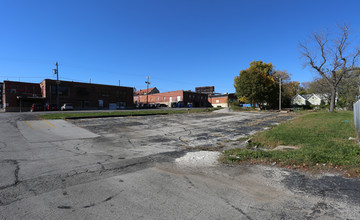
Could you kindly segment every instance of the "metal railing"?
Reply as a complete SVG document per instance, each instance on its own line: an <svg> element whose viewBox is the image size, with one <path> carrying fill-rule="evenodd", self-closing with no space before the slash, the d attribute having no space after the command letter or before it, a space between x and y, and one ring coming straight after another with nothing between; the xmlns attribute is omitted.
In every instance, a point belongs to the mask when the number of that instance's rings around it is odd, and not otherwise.
<svg viewBox="0 0 360 220"><path fill-rule="evenodd" d="M354 120L355 126L358 132L359 138L360 136L360 100L355 103L354 104L353 108L354 114Z"/></svg>

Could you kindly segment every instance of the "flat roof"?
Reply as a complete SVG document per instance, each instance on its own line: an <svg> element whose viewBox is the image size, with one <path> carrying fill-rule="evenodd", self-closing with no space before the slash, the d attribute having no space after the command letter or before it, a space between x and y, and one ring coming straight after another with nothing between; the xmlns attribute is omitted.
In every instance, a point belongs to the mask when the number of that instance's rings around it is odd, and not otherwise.
<svg viewBox="0 0 360 220"><path fill-rule="evenodd" d="M89 83L83 82L67 81L63 80L59 80L60 82L61 84L61 82L72 83L76 84L91 85L97 85L102 86L115 87L120 88L118 87L133 89L133 87L123 86L109 85L105 84ZM48 81L56 82L58 80L48 79L44 79L41 83Z"/></svg>

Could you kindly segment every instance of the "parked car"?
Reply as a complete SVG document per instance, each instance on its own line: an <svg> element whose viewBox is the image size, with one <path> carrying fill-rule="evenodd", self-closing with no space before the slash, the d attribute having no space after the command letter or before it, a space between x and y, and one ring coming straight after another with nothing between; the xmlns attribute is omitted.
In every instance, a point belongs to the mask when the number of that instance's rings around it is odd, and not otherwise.
<svg viewBox="0 0 360 220"><path fill-rule="evenodd" d="M176 108L177 106L177 102L171 102L171 106L170 104L171 108Z"/></svg>
<svg viewBox="0 0 360 220"><path fill-rule="evenodd" d="M58 110L57 105L55 104L49 104L48 106L47 104L46 110L49 111L54 111Z"/></svg>
<svg viewBox="0 0 360 220"><path fill-rule="evenodd" d="M145 104L147 103L143 104L142 103L141 108L147 109L150 108L150 104Z"/></svg>
<svg viewBox="0 0 360 220"><path fill-rule="evenodd" d="M31 112L38 111L44 111L45 109L43 104L35 103L33 104L32 105L30 112L31 110Z"/></svg>
<svg viewBox="0 0 360 220"><path fill-rule="evenodd" d="M157 107L155 103L150 103L149 106L149 108L157 108Z"/></svg>
<svg viewBox="0 0 360 220"><path fill-rule="evenodd" d="M136 107L141 109L145 109L150 108L150 104L143 103L139 103L139 105L138 103Z"/></svg>
<svg viewBox="0 0 360 220"><path fill-rule="evenodd" d="M69 110L73 110L73 108L72 104L68 103L66 103L62 106L61 107L61 111Z"/></svg>

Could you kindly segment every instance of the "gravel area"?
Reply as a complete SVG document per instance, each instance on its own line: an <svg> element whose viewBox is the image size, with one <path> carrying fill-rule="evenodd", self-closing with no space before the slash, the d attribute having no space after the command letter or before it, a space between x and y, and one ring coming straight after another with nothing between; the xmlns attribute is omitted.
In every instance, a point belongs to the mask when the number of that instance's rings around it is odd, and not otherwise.
<svg viewBox="0 0 360 220"><path fill-rule="evenodd" d="M200 151L198 152L191 152L185 153L187 154L182 157L178 158L175 160L176 165L180 167L191 167L195 168L204 167L210 167L218 165L218 160L217 162L218 157L222 154L220 152L210 151Z"/></svg>

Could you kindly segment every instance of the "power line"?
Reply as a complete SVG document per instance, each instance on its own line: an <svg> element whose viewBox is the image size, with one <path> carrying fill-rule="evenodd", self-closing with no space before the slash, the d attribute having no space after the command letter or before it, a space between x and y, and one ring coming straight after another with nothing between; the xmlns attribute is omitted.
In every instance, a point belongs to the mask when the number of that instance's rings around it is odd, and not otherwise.
<svg viewBox="0 0 360 220"><path fill-rule="evenodd" d="M45 78L49 76L34 76L30 77L26 76L0 76L0 77L5 78Z"/></svg>

